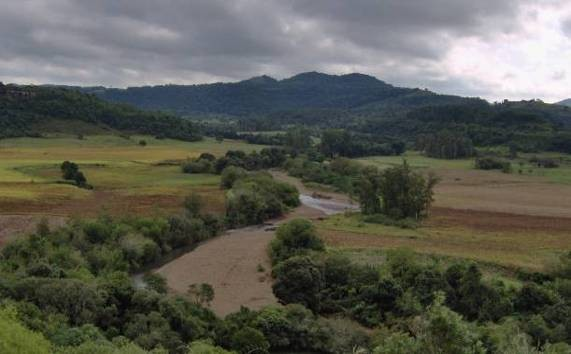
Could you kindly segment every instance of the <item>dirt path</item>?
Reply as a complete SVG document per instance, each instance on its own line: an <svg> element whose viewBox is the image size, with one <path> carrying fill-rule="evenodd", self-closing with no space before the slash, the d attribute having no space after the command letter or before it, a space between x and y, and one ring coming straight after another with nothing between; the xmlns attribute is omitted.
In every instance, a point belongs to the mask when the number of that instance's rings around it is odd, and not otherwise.
<svg viewBox="0 0 571 354"><path fill-rule="evenodd" d="M185 293L191 284L202 283L207 283L213 286L215 293L215 297L211 307L217 315L223 316L239 310L243 306L253 309L259 309L270 304L277 304L277 300L273 294L271 286L271 267L267 253L267 248L275 232L266 227L254 226L230 231L201 245L192 251L159 268L157 272L166 278L169 286L175 293ZM325 211L302 205L284 217L272 222L277 225L292 219L300 217L315 219L326 215ZM298 181L280 173L275 173L274 177L291 183L297 186L301 193L311 193ZM322 193L331 201L341 203L349 200L346 196L334 193Z"/></svg>

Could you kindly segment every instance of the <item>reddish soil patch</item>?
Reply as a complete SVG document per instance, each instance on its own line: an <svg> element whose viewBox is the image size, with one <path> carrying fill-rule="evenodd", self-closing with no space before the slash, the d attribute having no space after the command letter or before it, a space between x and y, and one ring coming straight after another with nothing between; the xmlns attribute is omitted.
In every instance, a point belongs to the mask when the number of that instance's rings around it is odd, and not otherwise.
<svg viewBox="0 0 571 354"><path fill-rule="evenodd" d="M484 211L454 209L448 208L436 207L432 209L431 216L425 223L425 226L434 227L458 227L472 229L487 232L501 232L505 231L512 232L571 233L571 217L553 217L515 214Z"/></svg>
<svg viewBox="0 0 571 354"><path fill-rule="evenodd" d="M89 197L74 199L63 199L47 201L12 201L8 200L0 202L0 213L14 213L29 214L44 213L52 215L94 217L103 213L108 213L112 215L168 215L180 211L182 207L184 196L164 195L126 195L107 190L95 190ZM224 212L223 196L216 187L212 190L208 189L197 191L204 198L204 212L219 214Z"/></svg>
<svg viewBox="0 0 571 354"><path fill-rule="evenodd" d="M37 223L44 218L48 220L50 227L55 227L62 226L65 222L67 218L58 216L40 215L0 215L0 246L1 246L14 237L35 231Z"/></svg>

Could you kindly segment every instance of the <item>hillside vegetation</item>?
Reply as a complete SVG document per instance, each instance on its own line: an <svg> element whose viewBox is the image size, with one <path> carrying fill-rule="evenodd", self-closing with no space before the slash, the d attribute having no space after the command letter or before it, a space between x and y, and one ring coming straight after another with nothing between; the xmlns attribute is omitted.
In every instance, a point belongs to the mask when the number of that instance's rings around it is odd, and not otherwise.
<svg viewBox="0 0 571 354"><path fill-rule="evenodd" d="M214 123L220 135L232 136L231 130L254 131L282 130L293 125L304 125L322 129L339 128L369 135L379 143L388 139L401 139L413 144L421 134L436 134L445 130L461 139L470 139L475 146L515 145L519 150L528 151L551 150L565 152L571 151L571 108L564 106L547 104L538 100L514 102L507 101L492 104L482 99L437 94L426 90L396 87L370 76L360 74L330 75L309 71L281 81L263 76L235 83L221 83L202 85L173 85L108 89L102 87L80 88L83 92L89 92L109 101L133 104L143 109L164 110L193 118L208 118L210 122L206 129L212 132ZM220 126L220 119L238 121L237 127Z"/></svg>
<svg viewBox="0 0 571 354"><path fill-rule="evenodd" d="M191 141L201 140L201 136L194 124L176 117L160 113L143 111L128 105L111 103L101 100L95 96L64 88L28 86L4 85L0 83L0 138L30 136L41 136L46 133L54 131L75 134L108 131L118 131L125 134L138 133Z"/></svg>

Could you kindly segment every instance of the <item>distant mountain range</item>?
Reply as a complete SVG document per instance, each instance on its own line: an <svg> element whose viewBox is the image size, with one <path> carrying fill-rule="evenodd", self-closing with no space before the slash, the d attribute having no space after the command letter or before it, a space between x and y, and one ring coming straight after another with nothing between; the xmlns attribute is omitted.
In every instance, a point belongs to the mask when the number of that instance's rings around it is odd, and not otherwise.
<svg viewBox="0 0 571 354"><path fill-rule="evenodd" d="M353 110L365 112L384 111L395 108L462 103L469 99L456 96L441 95L425 90L396 87L370 76L362 74L332 75L315 72L307 72L280 81L268 76L261 76L234 83L223 83L192 85L171 85L136 87L121 89L98 87L83 87L82 91L94 94L106 100L114 102L128 103L147 110L165 110L181 115L193 115L212 114L240 116L282 111L317 109Z"/></svg>
<svg viewBox="0 0 571 354"><path fill-rule="evenodd" d="M558 102L557 104L571 107L571 98L569 99L568 99Z"/></svg>

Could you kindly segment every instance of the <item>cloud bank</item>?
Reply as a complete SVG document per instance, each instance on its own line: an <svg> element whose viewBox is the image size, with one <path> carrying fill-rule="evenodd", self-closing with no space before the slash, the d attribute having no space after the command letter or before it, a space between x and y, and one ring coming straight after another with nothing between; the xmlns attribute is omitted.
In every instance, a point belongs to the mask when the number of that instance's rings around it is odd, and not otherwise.
<svg viewBox="0 0 571 354"><path fill-rule="evenodd" d="M120 87L153 84L178 83L184 84L239 80L262 74L282 78L304 71L314 70L340 74L354 72L370 74L396 85L427 88L440 92L483 97L491 100L540 98L550 101L571 97L571 5L565 0L355 0L97 0L0 0L0 80L7 82L100 85Z"/></svg>

